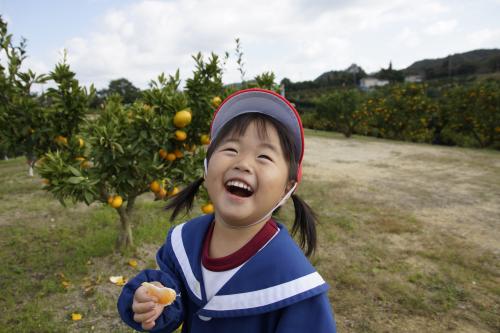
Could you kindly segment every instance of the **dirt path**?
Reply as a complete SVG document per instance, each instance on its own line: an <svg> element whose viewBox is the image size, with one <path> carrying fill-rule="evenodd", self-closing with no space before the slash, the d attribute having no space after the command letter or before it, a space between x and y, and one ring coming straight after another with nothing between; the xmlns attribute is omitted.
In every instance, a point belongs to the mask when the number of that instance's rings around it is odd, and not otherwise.
<svg viewBox="0 0 500 333"><path fill-rule="evenodd" d="M341 189L356 198L370 201L411 213L420 220L446 230L481 246L500 254L500 152L461 148L424 145L363 138L359 139L327 138L308 136L306 140L306 149L304 161L304 173L307 178L337 182L344 180L345 188Z"/></svg>

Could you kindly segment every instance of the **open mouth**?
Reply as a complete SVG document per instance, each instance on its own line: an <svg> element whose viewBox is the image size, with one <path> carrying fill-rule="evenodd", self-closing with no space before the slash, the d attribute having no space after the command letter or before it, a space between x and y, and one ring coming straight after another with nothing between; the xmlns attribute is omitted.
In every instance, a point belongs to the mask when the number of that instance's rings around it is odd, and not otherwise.
<svg viewBox="0 0 500 333"><path fill-rule="evenodd" d="M227 191L234 195L241 197L250 197L253 193L254 192L252 188L247 184L239 180L229 180L225 185Z"/></svg>

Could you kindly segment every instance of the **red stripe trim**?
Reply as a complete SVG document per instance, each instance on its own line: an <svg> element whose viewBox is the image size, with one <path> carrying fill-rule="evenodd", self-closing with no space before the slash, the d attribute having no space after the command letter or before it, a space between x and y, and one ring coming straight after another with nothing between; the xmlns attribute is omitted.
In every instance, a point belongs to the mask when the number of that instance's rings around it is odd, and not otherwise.
<svg viewBox="0 0 500 333"><path fill-rule="evenodd" d="M276 233L279 229L276 223L270 218L265 224L251 240L241 248L235 252L227 256L218 258L209 258L209 250L215 224L215 220L210 226L205 237L202 252L202 263L205 268L211 271L215 271L217 272L224 271L238 267L249 259L259 251Z"/></svg>

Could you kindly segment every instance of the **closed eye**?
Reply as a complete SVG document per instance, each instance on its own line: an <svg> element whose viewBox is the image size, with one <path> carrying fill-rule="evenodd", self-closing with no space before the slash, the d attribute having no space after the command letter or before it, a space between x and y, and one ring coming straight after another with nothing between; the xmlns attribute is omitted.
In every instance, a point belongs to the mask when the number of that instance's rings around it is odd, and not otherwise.
<svg viewBox="0 0 500 333"><path fill-rule="evenodd" d="M261 158L266 159L270 161L273 161L271 157L267 155L260 155L257 157Z"/></svg>
<svg viewBox="0 0 500 333"><path fill-rule="evenodd" d="M232 153L237 153L237 150L233 148L225 148L221 151L234 152Z"/></svg>

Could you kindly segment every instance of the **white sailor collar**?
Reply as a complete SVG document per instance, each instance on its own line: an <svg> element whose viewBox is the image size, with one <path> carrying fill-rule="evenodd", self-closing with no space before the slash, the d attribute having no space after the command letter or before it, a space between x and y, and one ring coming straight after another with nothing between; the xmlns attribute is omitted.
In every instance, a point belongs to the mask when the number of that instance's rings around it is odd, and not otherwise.
<svg viewBox="0 0 500 333"><path fill-rule="evenodd" d="M166 255L173 255L175 264L180 272L191 300L200 307L197 314L206 317L230 317L261 314L281 308L325 292L330 288L310 263L288 233L283 224L277 223L280 229L278 233L265 247L246 262L239 270L210 300L206 299L201 268L201 256L204 237L213 219L213 215L204 215L174 227L167 238Z"/></svg>

